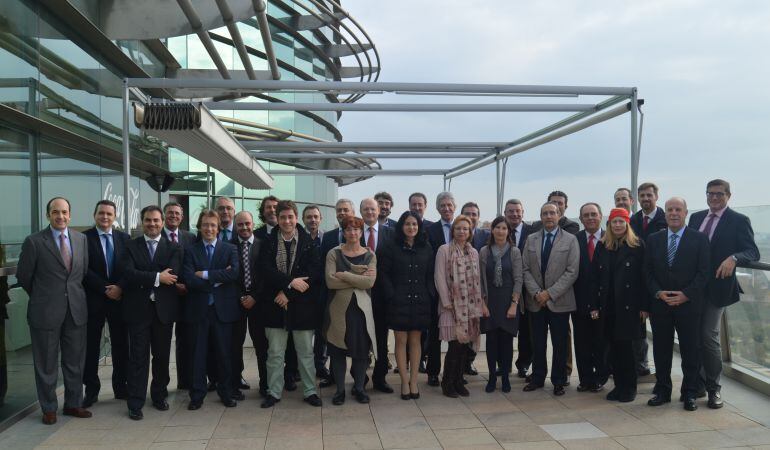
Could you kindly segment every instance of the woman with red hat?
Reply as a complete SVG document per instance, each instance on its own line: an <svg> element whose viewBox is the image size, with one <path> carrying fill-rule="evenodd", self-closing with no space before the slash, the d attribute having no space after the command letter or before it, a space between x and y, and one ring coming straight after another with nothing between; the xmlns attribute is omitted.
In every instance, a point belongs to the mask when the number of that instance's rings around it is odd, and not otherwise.
<svg viewBox="0 0 770 450"><path fill-rule="evenodd" d="M649 309L647 292L643 275L644 244L635 234L630 226L630 216L628 210L621 208L611 209L606 232L600 244L604 247L604 251L599 252L600 285L599 290L601 312L605 317L605 330L610 347L610 362L613 369L614 389L607 394L607 400L630 402L635 399L637 388L637 375L635 370L632 341L643 337L641 334L640 321L647 317Z"/></svg>

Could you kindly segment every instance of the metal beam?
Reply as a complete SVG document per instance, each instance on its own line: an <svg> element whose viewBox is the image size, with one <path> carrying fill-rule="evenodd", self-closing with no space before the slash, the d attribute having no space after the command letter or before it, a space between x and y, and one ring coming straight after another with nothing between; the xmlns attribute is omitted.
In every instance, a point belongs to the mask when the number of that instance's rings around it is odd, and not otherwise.
<svg viewBox="0 0 770 450"><path fill-rule="evenodd" d="M352 149L358 150L369 149L381 150L386 149L417 148L425 150L430 149L448 150L453 149L480 149L484 151L495 148L508 146L508 142L453 142L449 141L427 142L387 142L365 141L355 142L351 141L345 142L290 142L282 141L278 142L266 141L256 141L254 142L244 143L244 147L251 149L262 149L303 150L316 150L333 151L339 149L342 151Z"/></svg>
<svg viewBox="0 0 770 450"><path fill-rule="evenodd" d="M479 155L476 153L411 153L407 154L385 153L372 153L368 154L348 153L339 153L335 154L323 153L293 153L253 151L248 152L257 159L328 159L351 158L399 159L443 159L466 158L474 158Z"/></svg>
<svg viewBox="0 0 770 450"><path fill-rule="evenodd" d="M373 111L386 112L557 112L596 111L596 105L592 104L447 104L379 103L264 103L242 102L205 102L204 105L211 110L248 110L271 111L348 111L369 112Z"/></svg>
<svg viewBox="0 0 770 450"><path fill-rule="evenodd" d="M227 27L249 79L257 79L256 75L243 41L241 34L234 19L232 11L226 0L216 0L216 4Z"/></svg>
<svg viewBox="0 0 770 450"><path fill-rule="evenodd" d="M212 41L207 31L203 27L201 20L195 9L189 0L176 0L188 20L192 28L201 41L204 47L224 79L229 79L230 77L228 70Z"/></svg>
<svg viewBox="0 0 770 450"><path fill-rule="evenodd" d="M264 0L253 0L253 5L255 10L260 32L265 49L265 51L272 76L274 80L280 80L281 76L276 59L275 52L273 48L271 35L266 13L267 5Z"/></svg>
<svg viewBox="0 0 770 450"><path fill-rule="evenodd" d="M267 172L272 176L290 175L291 176L312 176L316 175L335 176L358 176L362 177L383 176L420 176L441 175L445 175L445 170L432 169L428 170L359 170L355 169L347 170L272 170Z"/></svg>
<svg viewBox="0 0 770 450"><path fill-rule="evenodd" d="M123 110L122 125L122 139L123 161L123 196L124 202L123 206L124 232L131 234L130 210L131 202L128 200L131 199L130 190L130 145L129 122L130 118L129 87L125 82L122 94L122 106Z"/></svg>
<svg viewBox="0 0 770 450"><path fill-rule="evenodd" d="M638 118L637 93L635 89L632 98L632 104L630 117L631 119L631 170L631 196L637 195L639 161L639 155L637 146L638 142ZM632 210L635 214L638 208L638 198L637 201L632 203Z"/></svg>
<svg viewBox="0 0 770 450"><path fill-rule="evenodd" d="M193 88L217 88L251 90L263 90L326 91L352 90L364 92L375 91L391 92L400 91L425 92L469 93L520 94L566 94L589 95L624 95L629 96L633 94L633 88L629 87L564 86L540 85L467 84L455 83L419 83L316 81L262 80L247 81L237 80L169 80L162 78L128 78L129 85L133 87L152 88L176 87Z"/></svg>

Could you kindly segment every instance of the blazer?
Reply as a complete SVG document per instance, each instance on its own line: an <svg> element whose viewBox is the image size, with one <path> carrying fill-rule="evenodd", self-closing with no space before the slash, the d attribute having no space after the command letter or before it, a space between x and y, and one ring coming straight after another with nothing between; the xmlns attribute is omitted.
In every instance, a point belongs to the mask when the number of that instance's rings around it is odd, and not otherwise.
<svg viewBox="0 0 770 450"><path fill-rule="evenodd" d="M392 229L393 229L396 227L397 223L397 221L390 218L387 218L384 224L379 225L385 227Z"/></svg>
<svg viewBox="0 0 770 450"><path fill-rule="evenodd" d="M331 249L335 248L345 241L343 236L340 240L340 231L338 227L333 229L325 232L322 237L320 251L320 256L324 262L326 256Z"/></svg>
<svg viewBox="0 0 770 450"><path fill-rule="evenodd" d="M535 232L532 226L526 223L522 223L521 235L518 241L517 246L521 252L523 252L527 238L531 233Z"/></svg>
<svg viewBox="0 0 770 450"><path fill-rule="evenodd" d="M665 230L667 227L664 210L660 207L656 207L656 214L653 219L648 222L648 226L646 232L643 228L644 216L644 212L641 210L632 215L630 223L631 227L637 236L639 236L642 241L645 241L649 235L661 230Z"/></svg>
<svg viewBox="0 0 770 450"><path fill-rule="evenodd" d="M447 243L444 237L443 226L441 220L434 222L429 226L425 228L427 233L429 242L433 248L434 256L437 252L439 247Z"/></svg>
<svg viewBox="0 0 770 450"><path fill-rule="evenodd" d="M260 239L262 241L266 240L269 235L266 224L264 224L258 228L254 231L254 235L256 239ZM277 228L277 224L276 227L272 227Z"/></svg>
<svg viewBox="0 0 770 450"><path fill-rule="evenodd" d="M574 235L577 234L580 229L580 225L576 222L569 219L565 216L562 216L558 223L558 227L569 233ZM542 230L543 226L541 221L539 220L531 223L531 232L538 231Z"/></svg>
<svg viewBox="0 0 770 450"><path fill-rule="evenodd" d="M180 246L182 250L189 245L191 245L198 240L196 234L189 231L184 230L180 228L177 231L177 241ZM166 233L165 227L161 232L162 238L170 241L170 237Z"/></svg>
<svg viewBox="0 0 770 450"><path fill-rule="evenodd" d="M84 231L88 245L89 262L85 282L86 294L89 314L99 314L104 313L106 305L110 304L119 305L119 302L107 298L105 294L105 287L109 285L118 284L122 278L123 266L121 262L126 244L131 238L127 233L114 229L112 230L113 256L113 272L108 278L107 271L106 258L96 226Z"/></svg>
<svg viewBox="0 0 770 450"><path fill-rule="evenodd" d="M645 258L645 274L649 294L654 297L657 292L662 290L671 291L682 291L688 298L693 307L699 308L704 298L704 290L710 276L710 266L709 243L706 235L696 230L685 227L684 232L678 246L672 265L668 265L668 233L666 229L650 235L646 242L647 252ZM650 313L666 311L667 304L659 299L652 299Z"/></svg>
<svg viewBox="0 0 770 450"><path fill-rule="evenodd" d="M68 273L50 226L39 232L30 235L24 240L17 267L17 280L30 297L28 305L27 317L30 327L42 329L54 329L63 323L68 310L72 316L74 323L79 326L88 323L88 309L84 283L88 266L88 247L86 237L81 233L69 228L69 237L72 250L72 268Z"/></svg>
<svg viewBox="0 0 770 450"><path fill-rule="evenodd" d="M525 298L527 310L533 312L540 311L540 307L534 299L534 295L540 290L548 290L551 298L546 304L551 311L559 313L576 311L576 304L573 285L578 276L580 260L580 252L577 240L572 234L559 230L554 240L544 278L541 273L541 257L544 232L539 232L528 235L523 254L523 266L524 284L526 288Z"/></svg>
<svg viewBox="0 0 770 450"><path fill-rule="evenodd" d="M279 271L276 265L277 246L284 245L279 234L279 227L274 228L268 238L261 246L258 266L264 280L263 294L260 303L260 308L265 326L272 328L283 328L287 330L314 330L320 326L322 317L318 314L319 310L318 303L322 300L317 292L320 288L323 271L318 247L313 242L302 226L298 224L297 229L298 240L297 245L297 253L288 274ZM306 281L311 287L305 292L301 293L289 287L292 280L299 277L309 277ZM281 290L289 300L288 307L285 311L273 301Z"/></svg>
<svg viewBox="0 0 770 450"><path fill-rule="evenodd" d="M215 310L219 319L223 322L234 322L241 317L239 298L240 291L237 285L240 264L236 247L231 243L217 240L211 262L209 264L204 241L201 240L187 247L184 253L183 278L188 289L183 318L188 322L197 322L205 316L208 306L209 294L213 294ZM195 271L208 271L208 280L195 276Z"/></svg>
<svg viewBox="0 0 770 450"><path fill-rule="evenodd" d="M379 225L377 235L377 241L376 245L375 252L379 250L381 246L382 246L394 240L395 236L395 229ZM365 231L368 226L364 225L360 242L362 246L366 246L366 231Z"/></svg>
<svg viewBox="0 0 770 450"><path fill-rule="evenodd" d="M640 311L649 312L650 300L646 287L644 267L645 251L644 243L640 241L640 246L632 248L624 245L613 251L607 250L601 242L597 247L598 257L593 259L598 262L599 280L598 298L604 315L613 317L611 328L606 329L610 339L623 340L644 338L640 324Z"/></svg>
<svg viewBox="0 0 770 450"><path fill-rule="evenodd" d="M246 295L248 292L256 301L257 297L257 293L261 291L262 278L259 274L257 266L259 253L261 248L262 240L254 236L253 242L249 249L248 263L250 268L251 280L251 291L246 291L244 283L244 268L243 259L241 256L241 245L239 237L236 235L230 242L236 247L239 259L241 263L238 273L238 285L241 295Z"/></svg>
<svg viewBox="0 0 770 450"><path fill-rule="evenodd" d="M183 254L182 247L178 244L161 238L156 248L154 257L151 261L144 235L128 241L121 262L123 269L123 275L121 286L123 290L122 311L124 320L130 324L152 324L155 313L162 324L170 324L179 319L180 301L175 286L160 283L158 287L154 287L157 274L169 268L179 277L182 272L182 264ZM154 303L149 297L154 292Z"/></svg>
<svg viewBox="0 0 770 450"><path fill-rule="evenodd" d="M735 256L739 265L760 260L760 255L754 239L754 232L748 217L727 207L712 234L709 244L710 248L710 270L706 292L708 301L718 307L728 306L739 301L740 287L734 272L730 277L718 280L715 276L717 269L725 259L731 256ZM709 209L695 213L690 217L689 226L698 231L709 213Z"/></svg>
<svg viewBox="0 0 770 450"><path fill-rule="evenodd" d="M594 258L590 262L588 252L587 232L582 229L576 236L580 251L580 262L578 276L573 286L576 303L576 310L577 314L588 317L591 311L600 309L599 299L597 293L599 285L599 262L600 253L604 251L604 247L599 245L599 241L595 242ZM602 230L600 235L604 236L604 230Z"/></svg>
<svg viewBox="0 0 770 450"><path fill-rule="evenodd" d="M490 235L490 230L482 229L477 228L474 232L471 242L471 245L480 253L481 249L489 243Z"/></svg>

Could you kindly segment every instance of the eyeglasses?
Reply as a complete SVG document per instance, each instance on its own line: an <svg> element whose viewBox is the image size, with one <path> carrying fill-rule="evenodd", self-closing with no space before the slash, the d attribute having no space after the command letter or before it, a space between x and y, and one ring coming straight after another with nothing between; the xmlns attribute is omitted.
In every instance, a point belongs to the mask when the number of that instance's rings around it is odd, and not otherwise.
<svg viewBox="0 0 770 450"><path fill-rule="evenodd" d="M712 197L721 198L725 196L727 194L724 192L708 192L707 190L707 197Z"/></svg>

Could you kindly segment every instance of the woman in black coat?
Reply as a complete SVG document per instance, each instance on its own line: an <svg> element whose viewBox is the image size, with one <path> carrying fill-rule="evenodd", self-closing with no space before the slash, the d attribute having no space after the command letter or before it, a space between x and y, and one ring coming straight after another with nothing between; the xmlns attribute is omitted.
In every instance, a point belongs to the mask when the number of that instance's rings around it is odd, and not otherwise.
<svg viewBox="0 0 770 450"><path fill-rule="evenodd" d="M632 402L635 398L637 387L637 376L633 355L632 340L643 338L640 322L648 316L649 306L643 268L644 254L644 245L629 226L630 218L628 211L622 208L616 208L611 211L606 232L600 244L604 247L599 253L600 282L599 291L601 313L605 316L605 331L610 347L610 356L615 388L607 394L607 399L622 402Z"/></svg>
<svg viewBox="0 0 770 450"><path fill-rule="evenodd" d="M425 234L421 218L410 210L402 214L395 227L395 239L382 248L378 255L378 283L388 305L388 326L394 330L396 359L401 379L401 398L405 400L419 398L417 383L418 370L421 354L421 331L429 327L431 320L431 298L435 296L433 252ZM407 344L409 359L409 374L407 378Z"/></svg>

